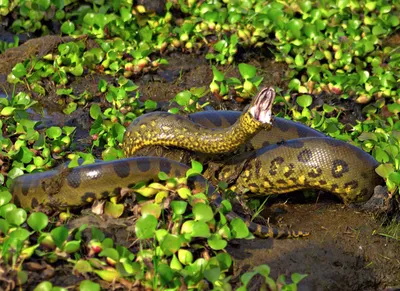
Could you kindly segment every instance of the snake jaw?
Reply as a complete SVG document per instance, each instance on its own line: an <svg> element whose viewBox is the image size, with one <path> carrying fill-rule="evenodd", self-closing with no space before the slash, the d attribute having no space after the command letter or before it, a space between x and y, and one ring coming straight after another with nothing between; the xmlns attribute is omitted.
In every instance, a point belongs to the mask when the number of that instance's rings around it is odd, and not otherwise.
<svg viewBox="0 0 400 291"><path fill-rule="evenodd" d="M273 102L274 100L276 95L275 90L271 87L267 87L263 89L259 92L259 94L254 99L249 111L252 116L257 120L263 123L267 124L271 124L272 122L272 110Z"/></svg>

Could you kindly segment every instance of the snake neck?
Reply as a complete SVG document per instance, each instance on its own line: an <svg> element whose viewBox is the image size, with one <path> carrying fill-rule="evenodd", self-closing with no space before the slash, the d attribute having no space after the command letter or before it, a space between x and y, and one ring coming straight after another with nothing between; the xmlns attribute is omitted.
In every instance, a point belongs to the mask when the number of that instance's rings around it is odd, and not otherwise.
<svg viewBox="0 0 400 291"><path fill-rule="evenodd" d="M262 122L255 119L249 112L244 112L235 124L227 128L211 129L192 122L182 116L170 115L166 115L165 113L149 115L145 119L140 119L136 122L132 124L125 134L123 147L126 156L132 156L143 147L156 145L167 146L172 146L196 152L215 154L225 153L235 151L240 145L244 144L262 129L266 130L271 128L271 124Z"/></svg>

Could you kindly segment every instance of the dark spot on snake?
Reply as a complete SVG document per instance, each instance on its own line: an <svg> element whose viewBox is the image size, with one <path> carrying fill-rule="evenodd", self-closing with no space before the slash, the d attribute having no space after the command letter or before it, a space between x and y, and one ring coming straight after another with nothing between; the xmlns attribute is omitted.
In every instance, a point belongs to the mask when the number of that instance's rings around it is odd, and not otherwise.
<svg viewBox="0 0 400 291"><path fill-rule="evenodd" d="M295 165L291 163L288 165L289 169L285 174L284 172L284 176L287 178L289 178L294 172Z"/></svg>
<svg viewBox="0 0 400 291"><path fill-rule="evenodd" d="M81 178L79 172L75 172L75 175L74 173L68 174L66 178L67 185L75 189L79 187L81 183ZM47 186L42 184L42 186L46 187Z"/></svg>
<svg viewBox="0 0 400 291"><path fill-rule="evenodd" d="M283 179L278 179L276 182L280 184L286 184L286 181Z"/></svg>
<svg viewBox="0 0 400 291"><path fill-rule="evenodd" d="M102 197L105 198L109 196L110 192L108 191L103 191L101 194Z"/></svg>
<svg viewBox="0 0 400 291"><path fill-rule="evenodd" d="M334 192L339 188L337 184L332 184L330 191L333 192Z"/></svg>
<svg viewBox="0 0 400 291"><path fill-rule="evenodd" d="M181 171L178 169L176 169L174 174L176 178L177 177L182 177Z"/></svg>
<svg viewBox="0 0 400 291"><path fill-rule="evenodd" d="M169 160L161 159L160 162L160 171L162 171L166 173L170 173L171 171L171 162L167 161Z"/></svg>
<svg viewBox="0 0 400 291"><path fill-rule="evenodd" d="M256 173L260 173L262 165L262 162L258 159L256 159L255 164L255 171Z"/></svg>
<svg viewBox="0 0 400 291"><path fill-rule="evenodd" d="M275 175L277 174L277 170L279 166L280 165L284 162L284 158L282 157L277 157L271 161L270 169L269 172L271 175Z"/></svg>
<svg viewBox="0 0 400 291"><path fill-rule="evenodd" d="M213 116L211 120L210 118L210 120L213 124L214 125L217 127L221 127L222 125L222 120L220 116L216 114L216 115Z"/></svg>
<svg viewBox="0 0 400 291"><path fill-rule="evenodd" d="M31 185L24 185L26 184L22 185L21 190L22 194L25 196L27 196L29 192L30 186Z"/></svg>
<svg viewBox="0 0 400 291"><path fill-rule="evenodd" d="M295 178L290 178L289 180L293 182L295 184L299 181Z"/></svg>
<svg viewBox="0 0 400 291"><path fill-rule="evenodd" d="M13 199L14 204L18 206L22 205L21 204L21 203L18 197L16 196L14 196Z"/></svg>
<svg viewBox="0 0 400 291"><path fill-rule="evenodd" d="M120 162L116 163L113 164L113 168L118 177L123 178L125 178L129 176L130 174L130 170L129 163L124 161L118 161ZM140 170L140 163L138 163L138 167Z"/></svg>
<svg viewBox="0 0 400 291"><path fill-rule="evenodd" d="M293 139L295 140L290 140L283 143L282 145L286 147L293 148L302 148L304 146L304 142L303 142L298 139Z"/></svg>
<svg viewBox="0 0 400 291"><path fill-rule="evenodd" d="M302 151L301 151L297 157L298 161L302 163L306 163L310 161L312 158L312 151L310 149L306 149Z"/></svg>
<svg viewBox="0 0 400 291"><path fill-rule="evenodd" d="M324 138L325 143L331 146L335 147L344 145L347 144L343 142L332 138Z"/></svg>
<svg viewBox="0 0 400 291"><path fill-rule="evenodd" d="M259 185L255 183L251 183L250 182L249 187L253 187L258 188L259 186Z"/></svg>
<svg viewBox="0 0 400 291"><path fill-rule="evenodd" d="M328 183L324 180L320 180L318 181L320 185L325 185Z"/></svg>
<svg viewBox="0 0 400 291"><path fill-rule="evenodd" d="M140 170L138 171L145 172L149 171L151 167L151 163L150 159L142 159L141 162L138 162L137 165L138 168Z"/></svg>
<svg viewBox="0 0 400 291"><path fill-rule="evenodd" d="M365 179L369 178L368 177L368 174L365 172L361 172L361 177Z"/></svg>
<svg viewBox="0 0 400 291"><path fill-rule="evenodd" d="M317 168L313 168L308 172L308 176L314 178L319 177L322 173L322 169L318 167Z"/></svg>
<svg viewBox="0 0 400 291"><path fill-rule="evenodd" d="M276 122L279 120L276 119L274 123L274 125L280 129L281 131L286 132L287 132L291 127L287 121L283 119L280 119L280 122Z"/></svg>
<svg viewBox="0 0 400 291"><path fill-rule="evenodd" d="M350 189L356 189L358 186L358 182L356 180L352 180L352 181L345 183L344 186L346 188L350 187Z"/></svg>
<svg viewBox="0 0 400 291"><path fill-rule="evenodd" d="M368 195L369 194L369 190L367 188L363 188L360 192L359 196L364 197Z"/></svg>
<svg viewBox="0 0 400 291"><path fill-rule="evenodd" d="M262 143L262 147L265 147L270 145L271 144L267 141L265 141Z"/></svg>
<svg viewBox="0 0 400 291"><path fill-rule="evenodd" d="M338 159L333 161L331 172L333 177L335 178L339 178L343 176L343 174L349 171L349 169L348 165L345 161Z"/></svg>
<svg viewBox="0 0 400 291"><path fill-rule="evenodd" d="M87 203L88 202L96 199L96 197L95 193L91 192L87 192L82 196L81 197L81 201L85 203Z"/></svg>
<svg viewBox="0 0 400 291"><path fill-rule="evenodd" d="M39 206L39 203L37 199L36 198L32 198L31 205L32 208L37 208L35 207Z"/></svg>

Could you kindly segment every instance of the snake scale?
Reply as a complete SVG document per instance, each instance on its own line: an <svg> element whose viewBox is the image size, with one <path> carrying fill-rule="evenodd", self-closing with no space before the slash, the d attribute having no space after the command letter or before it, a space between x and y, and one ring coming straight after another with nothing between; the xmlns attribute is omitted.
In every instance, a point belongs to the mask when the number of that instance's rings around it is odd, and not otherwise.
<svg viewBox="0 0 400 291"><path fill-rule="evenodd" d="M183 176L189 167L179 161L185 151L179 150L175 157L178 161L172 160L164 146L181 147L189 150L189 157L192 157L193 151L215 153L232 152L242 145L242 151L237 154L226 154L219 162L211 163L204 176L191 177L189 181L196 190L213 194L215 189L209 182L227 181L238 193L245 193L246 197L285 193L297 190L313 188L333 193L346 203L361 202L368 200L372 196L374 187L383 181L374 171L378 164L375 159L359 148L344 142L329 138L317 131L295 122L279 118L271 119L271 109L275 94L273 88L265 88L255 97L248 110L242 113L233 111L221 111L196 113L185 117L158 112L146 114L136 119L127 129L123 146L126 156L139 154L143 149L161 146L161 151L150 151L152 155L165 155L170 158L144 156L86 165L70 169L64 166L51 171L24 175L14 180L11 189L15 203L27 208L34 208L39 205L44 205L54 208L78 207L97 199L119 194L121 189L141 181L156 179L160 170L172 176ZM299 231L278 229L247 222L251 231L262 237L295 237L308 234ZM222 198L214 193L213 198L216 205L220 204ZM233 212L227 218L237 217Z"/></svg>

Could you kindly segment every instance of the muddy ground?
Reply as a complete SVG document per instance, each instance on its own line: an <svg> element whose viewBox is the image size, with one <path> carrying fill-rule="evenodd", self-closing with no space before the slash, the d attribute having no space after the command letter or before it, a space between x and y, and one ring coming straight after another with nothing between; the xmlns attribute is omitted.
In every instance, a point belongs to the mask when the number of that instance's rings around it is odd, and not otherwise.
<svg viewBox="0 0 400 291"><path fill-rule="evenodd" d="M228 251L235 259L233 274L237 283L239 275L261 264L267 264L271 267L273 279L280 274L288 275L294 272L309 274L299 286L299 290L391 290L400 285L400 242L384 235L388 230L382 226L385 219L347 207L333 198L309 199L306 204L300 199L293 199L293 196L286 196L288 204L281 200L268 206L268 212L273 214L272 225L310 231L311 235L307 238L278 240L269 239L237 240L229 244ZM163 106L180 91L193 87L208 86L212 79L211 68L203 56L175 53L168 56L169 65L163 66L155 73L135 77L134 82L140 86L141 100L150 98L159 102ZM41 101L46 110L32 113L32 118L43 121L45 127L53 125L72 125L78 127L77 138L83 148L89 142L88 130L90 123L88 108L79 109L70 116L66 116L54 110L55 96ZM286 69L284 65L274 63L267 49L248 54L241 54L241 60L257 66L259 74L264 76L263 84L286 88L284 78ZM105 227L105 231L114 237L118 243L125 244L129 241L126 227L131 221L105 222L90 215L80 217L74 224L81 224L83 220ZM334 96L325 96L324 101L330 104L339 104L344 108L343 120L349 122L363 118L359 106L347 101L341 101ZM90 88L96 89L99 75L90 75L74 81L71 85L75 93ZM213 109L241 109L245 105L234 101L220 101L209 95L203 99L210 102ZM64 286L74 280L69 270L58 269L49 276L53 282ZM232 66L225 69L228 76L238 76L238 70ZM250 290L260 290L260 278L256 278ZM313 105L320 105L322 99L316 99ZM39 280L43 280L43 274L37 274ZM111 82L112 78L102 76Z"/></svg>

